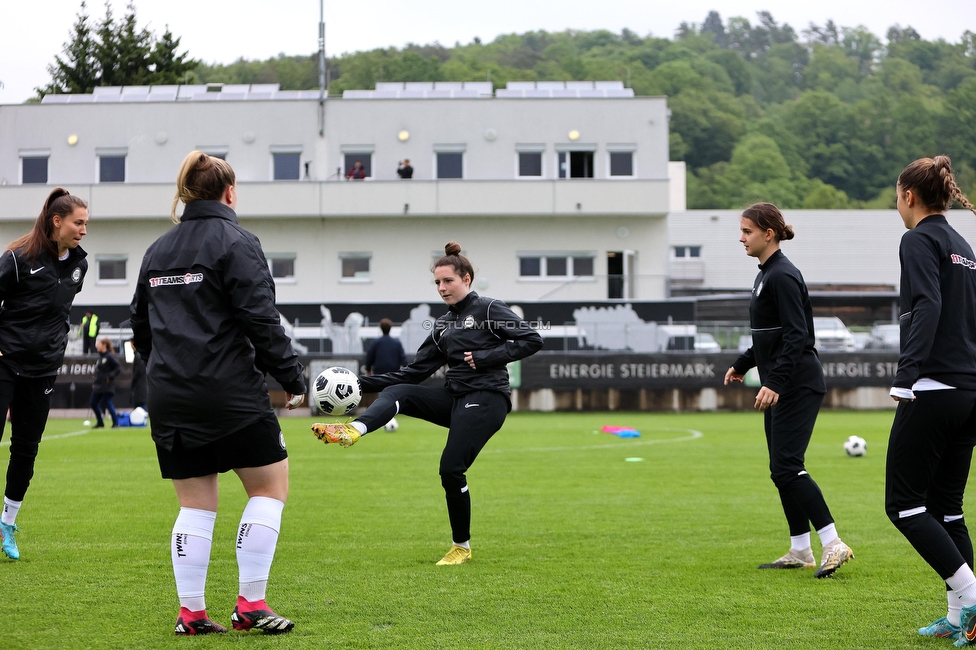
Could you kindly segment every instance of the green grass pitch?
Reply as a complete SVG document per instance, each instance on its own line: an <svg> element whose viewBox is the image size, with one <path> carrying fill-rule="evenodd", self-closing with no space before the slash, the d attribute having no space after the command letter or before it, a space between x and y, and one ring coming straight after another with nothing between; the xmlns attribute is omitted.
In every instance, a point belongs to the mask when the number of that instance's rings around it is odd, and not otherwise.
<svg viewBox="0 0 976 650"><path fill-rule="evenodd" d="M169 555L169 537L178 506L170 483L159 478L154 449L146 428L104 429L85 433L80 420L51 420L19 523L20 562L0 559L1 640L4 648L173 648L177 647L344 648L921 648L949 647L947 641L917 638L915 630L945 613L943 585L887 520L883 511L884 453L892 412L823 412L807 455L807 466L824 491L842 536L858 556L830 579L814 580L812 571L757 571L756 566L787 551L788 535L776 493L769 479L760 414L512 414L468 474L473 500L473 561L460 567L434 567L451 542L437 466L445 431L406 417L397 433L374 432L349 449L321 445L309 432L310 419L282 419L291 461L291 491L269 589L269 604L297 622L294 632L281 638L233 632L190 640L172 636L178 606ZM246 497L235 476L224 476L206 597L211 616L227 626L238 588L233 538ZM868 440L867 457L847 458L841 444L852 433ZM623 439L596 432L604 423L639 428L641 439ZM0 461L5 468L9 447L1 446Z"/></svg>

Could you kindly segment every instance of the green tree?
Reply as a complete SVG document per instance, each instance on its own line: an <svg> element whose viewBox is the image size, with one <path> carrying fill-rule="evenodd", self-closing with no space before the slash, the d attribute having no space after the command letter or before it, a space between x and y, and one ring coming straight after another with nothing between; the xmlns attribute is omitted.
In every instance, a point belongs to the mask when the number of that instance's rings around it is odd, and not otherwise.
<svg viewBox="0 0 976 650"><path fill-rule="evenodd" d="M803 199L801 207L804 209L848 209L852 206L849 197L842 191L817 179L812 182L812 187Z"/></svg>
<svg viewBox="0 0 976 650"><path fill-rule="evenodd" d="M174 37L167 24L162 37L155 41L152 51L149 57L149 68L151 72L151 83L162 85L184 83L187 74L198 66L199 62L190 58L187 52L178 52L181 37Z"/></svg>
<svg viewBox="0 0 976 650"><path fill-rule="evenodd" d="M91 24L86 4L83 0L70 39L63 47L64 58L55 55L55 63L47 67L52 81L43 88L37 88L38 98L50 93L87 93L97 86L163 84L179 83L199 63L178 50L180 40L171 33L168 27L160 39L147 29L138 27L135 6L131 1L127 6L127 12L119 23L114 18L110 1L105 2L105 15L94 29Z"/></svg>
<svg viewBox="0 0 976 650"><path fill-rule="evenodd" d="M673 131L679 134L688 148L685 159L692 167L707 166L719 161L728 160L737 141L745 133L744 110L734 97L727 93L709 92L698 89L683 90L668 100L672 111L671 127Z"/></svg>
<svg viewBox="0 0 976 650"><path fill-rule="evenodd" d="M35 89L40 96L52 93L89 93L98 83L98 69L93 54L95 45L86 4L83 0L80 6L70 39L63 46L63 58L56 55L54 64L46 66L52 81L42 89Z"/></svg>

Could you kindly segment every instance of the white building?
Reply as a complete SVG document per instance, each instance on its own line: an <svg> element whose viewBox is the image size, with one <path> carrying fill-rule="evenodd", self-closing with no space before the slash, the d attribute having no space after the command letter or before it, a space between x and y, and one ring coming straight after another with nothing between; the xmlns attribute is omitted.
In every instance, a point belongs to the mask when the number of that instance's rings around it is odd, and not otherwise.
<svg viewBox="0 0 976 650"><path fill-rule="evenodd" d="M279 305L436 302L429 266L450 239L460 242L476 267L475 289L509 301L630 299L659 301L667 296L668 253L667 212L684 209L684 164L668 163L668 110L664 97L636 97L618 82L514 83L492 95L490 83L379 84L375 91L347 91L346 97L326 99L322 115L317 91L281 91L275 86L98 87L92 95L48 95L41 104L0 105L0 240L7 242L26 232L53 186L63 186L90 202L91 221L83 246L90 254L91 274L75 305L120 307L129 303L145 248L168 228L175 176L184 155L195 148L228 159L238 176L240 223L260 237L277 282ZM345 173L359 160L370 175L365 181L345 181ZM402 159L411 159L413 179L399 180L395 171Z"/></svg>

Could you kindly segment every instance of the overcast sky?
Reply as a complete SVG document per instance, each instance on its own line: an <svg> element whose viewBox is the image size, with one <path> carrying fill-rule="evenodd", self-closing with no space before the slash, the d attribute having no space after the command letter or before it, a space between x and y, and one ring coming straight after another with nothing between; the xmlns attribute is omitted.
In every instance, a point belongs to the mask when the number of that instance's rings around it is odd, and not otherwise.
<svg viewBox="0 0 976 650"><path fill-rule="evenodd" d="M840 26L864 25L882 39L891 25L912 26L927 40L941 38L957 43L965 29L976 31L976 0L888 0L880 3L861 0L819 0L810 3L793 0L498 0L471 3L463 0L325 0L326 48L330 56L345 52L436 41L449 46L456 42L467 43L477 36L488 42L500 34L538 30L554 31L607 29L618 33L624 26L641 35L672 37L681 21L701 23L710 10L717 10L726 24L729 17L742 15L755 25L757 11L768 10L779 23L788 23L799 32L812 22L821 25L831 18ZM280 54L309 54L317 50L319 0L135 0L139 25L161 35L167 24L191 56L209 63L230 62L239 58L264 59ZM69 37L81 0L0 0L0 103L21 103L51 79L46 70ZM97 22L104 14L103 0L89 0L88 12ZM124 16L126 0L112 0L114 16Z"/></svg>

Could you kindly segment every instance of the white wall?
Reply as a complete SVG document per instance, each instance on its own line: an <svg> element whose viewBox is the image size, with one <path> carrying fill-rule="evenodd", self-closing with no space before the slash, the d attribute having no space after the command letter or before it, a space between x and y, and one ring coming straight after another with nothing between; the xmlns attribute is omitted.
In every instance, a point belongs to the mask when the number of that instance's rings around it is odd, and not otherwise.
<svg viewBox="0 0 976 650"><path fill-rule="evenodd" d="M784 218L795 230L795 238L781 244L782 251L800 270L808 284L836 284L885 285L898 289L900 272L897 248L905 228L896 210L783 210ZM704 278L700 286L718 290L750 290L758 270L756 260L747 256L738 240L741 211L727 210L697 210L670 214L668 218L668 246L701 246ZM948 217L950 222L970 243L976 243L976 216L966 210L953 210ZM672 270L677 262L671 260Z"/></svg>

